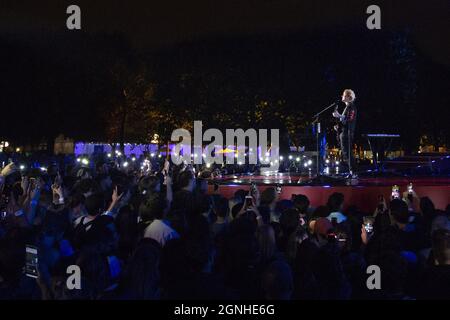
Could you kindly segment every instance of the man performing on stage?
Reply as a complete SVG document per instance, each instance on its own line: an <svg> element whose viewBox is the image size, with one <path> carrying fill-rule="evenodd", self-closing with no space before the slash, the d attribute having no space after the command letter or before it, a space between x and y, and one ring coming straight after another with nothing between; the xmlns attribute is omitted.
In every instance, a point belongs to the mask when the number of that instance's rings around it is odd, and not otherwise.
<svg viewBox="0 0 450 320"><path fill-rule="evenodd" d="M333 116L339 119L341 124L342 124L342 128L339 135L339 139L342 156L343 161L348 164L349 168L350 174L352 174L353 159L352 150L352 144L356 123L357 110L354 100L355 102L356 97L354 91L350 89L345 89L342 95L342 100L346 106L344 110L341 115L336 109L333 113Z"/></svg>

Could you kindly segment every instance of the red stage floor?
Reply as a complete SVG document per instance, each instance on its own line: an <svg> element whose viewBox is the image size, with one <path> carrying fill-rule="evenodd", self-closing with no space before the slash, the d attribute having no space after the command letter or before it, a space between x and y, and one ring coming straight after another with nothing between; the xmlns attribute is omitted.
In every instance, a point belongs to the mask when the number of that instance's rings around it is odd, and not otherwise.
<svg viewBox="0 0 450 320"><path fill-rule="evenodd" d="M211 181L209 187L209 191L213 193L213 183L219 184L219 192L230 199L238 189L248 190L251 182L256 183L261 191L268 187L278 184L282 185L281 199L290 199L293 194L305 194L310 200L313 207L326 204L328 197L334 192L344 193L346 206L351 205L355 205L364 212L373 212L377 204L379 195L383 195L386 199L390 199L393 185L398 185L402 194L406 189L408 184L413 183L414 190L419 197L428 196L434 203L437 209L445 210L446 206L450 203L450 177L404 177L400 176L386 177L369 177L361 178L352 181L352 185L345 185L345 182L341 183L325 183L322 185L308 185L311 180L311 176L300 176L286 173L267 176L256 176L249 175L235 176L231 175Z"/></svg>

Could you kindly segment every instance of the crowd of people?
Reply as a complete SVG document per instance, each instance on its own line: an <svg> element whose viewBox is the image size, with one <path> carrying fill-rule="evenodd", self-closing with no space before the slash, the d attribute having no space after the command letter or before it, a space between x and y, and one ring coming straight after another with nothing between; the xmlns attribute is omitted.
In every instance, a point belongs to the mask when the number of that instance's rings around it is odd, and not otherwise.
<svg viewBox="0 0 450 320"><path fill-rule="evenodd" d="M114 300L144 299L163 300L267 299L272 300L355 299L450 299L450 233L449 212L436 209L429 198L415 195L389 201L382 199L373 213L363 213L346 202L342 194L334 192L322 206L313 208L305 195L293 195L291 199L280 199L276 187L270 187L260 190L254 185L248 190L237 190L232 198L228 199L221 195L221 187L216 187L212 193L208 192L209 171L197 173L188 165L170 166L168 161L158 169L118 166L104 158L88 168L75 161L64 168L50 166L44 170L21 170L13 163L6 165L0 173L1 204L0 245L0 299L65 300L69 299ZM27 262L25 253L27 245L37 248L38 263L37 278L28 277L24 270ZM77 265L81 273L81 287L75 289L67 287L68 266ZM380 288L369 289L367 268L371 265L377 265L381 271ZM374 223L367 225L364 216L371 216Z"/></svg>

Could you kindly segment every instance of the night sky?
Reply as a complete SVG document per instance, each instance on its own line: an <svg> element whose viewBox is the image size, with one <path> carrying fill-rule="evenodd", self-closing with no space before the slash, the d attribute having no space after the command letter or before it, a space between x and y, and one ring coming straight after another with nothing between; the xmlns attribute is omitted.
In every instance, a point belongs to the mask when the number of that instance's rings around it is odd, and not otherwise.
<svg viewBox="0 0 450 320"><path fill-rule="evenodd" d="M378 4L382 9L382 28L410 28L419 47L433 59L450 66L450 42L448 41L450 5L448 0L416 1L366 1L362 0L328 1L319 0L299 1L252 0L242 1L235 0L225 1L198 0L194 1L135 1L105 1L101 0L57 1L42 0L30 1L4 0L0 3L0 34L14 34L24 39L45 37L48 33L65 32L66 9L69 4L78 4L82 10L82 31L92 34L99 33L121 33L131 40L134 46L141 48L154 48L189 41L226 35L233 36L260 34L282 34L286 32L299 32L307 30L327 30L344 26L351 26L364 29L366 17L365 10L369 4Z"/></svg>
<svg viewBox="0 0 450 320"><path fill-rule="evenodd" d="M176 75L188 72L198 79L214 72L224 74L237 67L244 81L240 85L251 82L249 94L276 99L282 97L294 109L304 100L306 113L317 111L341 93L341 89L352 86L359 90L360 103L378 112L378 124L362 117L359 127L376 130L383 118L398 113L393 108L405 101L388 102L397 89L384 80L384 71L399 76L398 90L408 91L412 82L418 88L413 102L399 109L400 113L423 113L431 108L446 108L439 119L430 118L423 130L437 126L436 137L450 138L442 118L448 116L450 84L450 0L418 1L277 1L273 0L223 1L204 0L198 1L60 1L35 0L31 1L3 0L0 4L0 66L3 76L0 81L2 114L11 120L0 129L0 135L25 142L41 137L52 138L59 132L81 139L105 139L105 119L98 114L105 112L105 106L114 96L115 84L109 84L107 75L108 63L118 58L131 61L136 58L152 66L154 77L161 83L172 83ZM66 7L71 4L80 5L82 12L82 31L70 31L66 29ZM379 4L382 14L382 31L371 31L366 28L366 7L371 4ZM161 85L160 94L166 98L174 93L174 88ZM413 57L413 70L402 62L408 55ZM385 123L386 130L397 126L403 119ZM196 99L183 101L186 106L195 110ZM296 94L303 86L308 93ZM403 50L402 36L408 41ZM297 76L304 69L308 76ZM78 115L84 121L73 121ZM410 134L405 128L402 133ZM365 115L373 119L371 113Z"/></svg>

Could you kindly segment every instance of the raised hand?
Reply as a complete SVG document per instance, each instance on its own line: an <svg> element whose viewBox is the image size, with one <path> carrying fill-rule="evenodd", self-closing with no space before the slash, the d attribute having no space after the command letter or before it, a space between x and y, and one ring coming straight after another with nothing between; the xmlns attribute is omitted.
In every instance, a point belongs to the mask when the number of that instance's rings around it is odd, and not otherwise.
<svg viewBox="0 0 450 320"><path fill-rule="evenodd" d="M124 194L125 193L118 194L118 190L117 186L116 186L113 191L112 196L112 202L113 204L117 204Z"/></svg>
<svg viewBox="0 0 450 320"><path fill-rule="evenodd" d="M115 212L117 208L116 209L117 205L121 199L124 194L125 193L121 193L120 196L118 192L118 188L116 185L113 191L111 199L111 203L107 210L109 212Z"/></svg>
<svg viewBox="0 0 450 320"><path fill-rule="evenodd" d="M169 172L170 167L170 163L168 159L166 159L164 163L163 172L164 170L165 174L168 174Z"/></svg>
<svg viewBox="0 0 450 320"><path fill-rule="evenodd" d="M54 184L50 187L52 188L53 196L53 202L56 204L62 204L64 200L64 195L62 186L57 184Z"/></svg>
<svg viewBox="0 0 450 320"><path fill-rule="evenodd" d="M61 186L63 183L62 177L61 176L58 170L56 177L55 178L54 184Z"/></svg>
<svg viewBox="0 0 450 320"><path fill-rule="evenodd" d="M14 163L10 163L3 168L0 173L1 176L6 177L11 174L17 171L17 169Z"/></svg>
<svg viewBox="0 0 450 320"><path fill-rule="evenodd" d="M366 245L367 245L373 233L371 233L369 234L366 230L364 224L362 224L361 231L361 239L363 244Z"/></svg>
<svg viewBox="0 0 450 320"><path fill-rule="evenodd" d="M30 199L33 200L37 201L40 197L41 183L38 181L37 181L33 189L30 189Z"/></svg>
<svg viewBox="0 0 450 320"><path fill-rule="evenodd" d="M21 180L21 186L24 193L28 193L29 189L30 182L29 184L29 178L27 176L23 176Z"/></svg>

